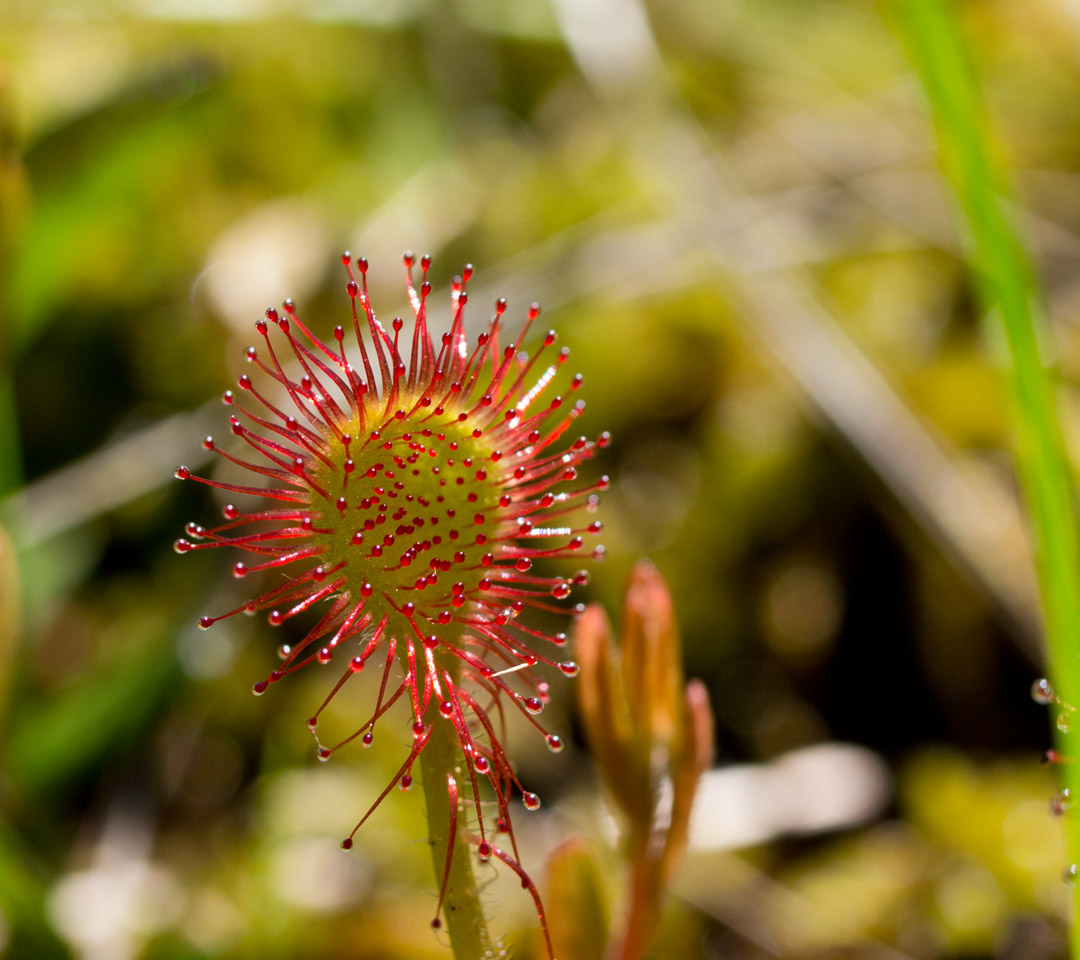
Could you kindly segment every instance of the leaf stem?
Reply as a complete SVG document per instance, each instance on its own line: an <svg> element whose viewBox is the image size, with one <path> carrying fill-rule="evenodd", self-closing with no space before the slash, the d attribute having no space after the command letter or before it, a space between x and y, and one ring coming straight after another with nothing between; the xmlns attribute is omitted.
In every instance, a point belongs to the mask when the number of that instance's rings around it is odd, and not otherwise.
<svg viewBox="0 0 1080 960"><path fill-rule="evenodd" d="M479 960L490 949L490 939L473 868L472 851L467 839L464 810L451 810L447 774L461 782L461 747L452 721L440 716L437 700L433 698L425 720L433 727L430 739L419 757L421 777L426 803L430 844L436 884L441 887L446 872L447 856L450 850L450 865L442 912L455 960Z"/></svg>
<svg viewBox="0 0 1080 960"><path fill-rule="evenodd" d="M633 829L628 845L628 857L631 867L630 888L627 917L622 938L617 947L616 960L637 960L644 955L651 942L657 926L662 886L661 872L664 837L654 837L651 832Z"/></svg>

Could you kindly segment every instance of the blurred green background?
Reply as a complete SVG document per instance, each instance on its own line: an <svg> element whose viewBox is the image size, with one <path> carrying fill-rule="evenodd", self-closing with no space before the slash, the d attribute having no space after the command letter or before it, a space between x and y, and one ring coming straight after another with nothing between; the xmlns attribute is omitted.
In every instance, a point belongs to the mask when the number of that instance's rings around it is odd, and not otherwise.
<svg viewBox="0 0 1080 960"><path fill-rule="evenodd" d="M1064 955L1065 845L1049 804L1057 779L1040 763L1051 718L1028 697L1041 661L1038 603L1010 462L1002 345L980 315L921 91L885 6L868 2L644 0L1 0L0 5L0 882L0 955L21 959L449 957L427 925L436 903L418 795L389 798L346 857L336 847L401 761L392 742L317 765L304 722L331 682L315 668L253 699L279 639L260 618L197 631L194 620L244 600L224 554L178 558L170 546L187 521L211 522L220 502L205 489L171 479L176 463L206 468L199 440L227 423L217 398L239 373L260 312L288 295L324 336L348 314L337 253L346 248L370 258L374 305L383 317L405 311L401 251L432 252L437 294L466 260L477 265L470 306L476 324L502 294L516 319L535 298L586 376L587 433L610 429L616 440L597 466L616 480L602 507L608 556L584 595L617 611L623 579L636 557L651 556L670 580L682 621L688 673L706 680L717 712L720 769L702 791L690 860L668 911L657 958L1052 958ZM1080 11L1076 0L982 1L955 7L971 42L998 139L1018 183L1017 215L1044 283L1069 443L1080 458ZM568 834L586 834L603 861L614 836L566 697L550 712L573 746L556 760L525 730L512 736L524 779L545 798L544 811L521 821L528 867L542 881L545 852ZM492 869L487 896L516 956L529 955L535 918L527 895Z"/></svg>

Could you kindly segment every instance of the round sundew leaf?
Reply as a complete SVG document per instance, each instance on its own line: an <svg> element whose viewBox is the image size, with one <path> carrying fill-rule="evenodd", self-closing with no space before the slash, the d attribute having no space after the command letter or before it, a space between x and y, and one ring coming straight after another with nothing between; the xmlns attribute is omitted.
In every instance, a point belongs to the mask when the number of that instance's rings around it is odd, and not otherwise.
<svg viewBox="0 0 1080 960"><path fill-rule="evenodd" d="M199 620L204 629L225 617L261 611L272 628L304 616L314 623L300 640L279 645L280 661L253 689L260 694L305 665L339 666L339 680L308 722L321 761L356 739L370 746L384 714L400 700L411 713L414 743L404 764L356 827L360 826L392 789L409 790L416 762L428 780L432 757L463 773L460 807L468 812L467 835L483 850L488 830L477 784L482 779L494 790L497 831L509 834L490 853L523 877L543 919L539 895L518 863L510 815L511 795L518 792L527 810L539 809L540 797L521 788L500 738L504 708L519 710L557 753L563 741L537 720L548 698L547 683L534 670L541 663L572 678L578 667L557 655L566 635L545 633L530 625L533 610L552 611L588 578L538 575L535 560L574 556L599 527L572 522L578 507L593 508L601 482L582 486L577 470L602 444L561 439L585 408L554 395L566 350L549 356L555 338L549 334L532 353L522 348L528 327L540 312L534 304L513 345L499 349L501 306L488 329L470 344L462 319L471 267L452 283L450 327L437 341L428 333L426 256L419 290L413 282L414 255L404 257L414 324L408 344L399 318L386 326L376 318L368 295L366 262L344 255L352 324L336 328L329 344L314 335L291 300L255 322L259 344L246 351L252 368L226 396L232 445L206 438L203 447L253 475L249 486L199 477L183 466L176 476L264 500L262 507L226 507L224 524L211 528L192 522L175 548L182 554L230 546L247 554L231 571L246 582L262 571L274 573L270 587L238 608ZM320 714L349 679L366 668L380 672L379 692L371 713L337 744L321 742Z"/></svg>

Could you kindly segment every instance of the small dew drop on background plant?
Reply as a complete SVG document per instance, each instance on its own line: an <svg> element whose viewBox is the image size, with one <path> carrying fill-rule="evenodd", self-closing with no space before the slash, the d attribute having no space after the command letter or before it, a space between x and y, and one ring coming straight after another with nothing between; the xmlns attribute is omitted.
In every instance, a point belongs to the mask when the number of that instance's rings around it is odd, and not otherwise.
<svg viewBox="0 0 1080 960"><path fill-rule="evenodd" d="M246 350L253 372L224 394L234 445L249 448L245 459L206 437L203 446L255 475L251 486L198 477L181 465L175 475L270 504L224 506L222 523L208 528L192 522L174 548L180 553L231 546L247 554L232 567L237 579L270 570L286 578L235 609L199 619L204 629L229 616L264 611L271 627L306 613L317 620L298 643L280 648L281 663L253 686L257 695L307 664L340 662L339 678L308 722L321 761L355 740L370 746L380 719L400 700L411 714L413 742L398 771L341 845L349 850L357 831L394 787L409 789L419 763L440 895L432 927L446 924L456 956L480 956L490 945L469 856L506 863L531 894L546 938L545 914L536 886L521 865L510 814L515 792L527 810L539 809L541 799L519 782L504 745L506 708L518 710L557 753L564 741L539 719L549 698L548 684L534 668L541 664L574 678L579 667L564 655L568 635L548 632L529 623L529 610L564 613L573 587L587 583L586 571L555 577L534 568L538 560L603 556L603 547L588 545L602 524L589 518L609 480L580 481L578 467L610 441L606 432L593 440L570 433L586 406L577 396L583 376L561 376L568 354L550 330L531 352L523 344L541 309L533 303L519 329L500 347L505 301L500 299L483 333L468 341L464 319L471 265L452 281L450 327L434 341L428 327L429 257L419 258L420 284L415 283L416 257L405 254L406 287L415 319L411 338L396 317L388 329L377 319L368 296L366 259L345 255L351 322L334 328L332 342L315 336L290 300L255 323L262 345ZM380 687L370 712L343 741L326 743L320 739L320 715L346 682L367 668L380 672Z"/></svg>

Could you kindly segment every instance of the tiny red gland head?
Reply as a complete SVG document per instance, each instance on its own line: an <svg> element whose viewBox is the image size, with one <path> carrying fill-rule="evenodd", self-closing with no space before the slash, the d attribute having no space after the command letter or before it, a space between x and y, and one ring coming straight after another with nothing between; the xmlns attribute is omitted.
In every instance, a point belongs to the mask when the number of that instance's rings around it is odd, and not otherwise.
<svg viewBox="0 0 1080 960"><path fill-rule="evenodd" d="M369 661L383 676L383 692L371 718L335 747L317 746L323 761L355 737L368 747L385 704L401 698L412 706L414 745L394 783L402 790L412 786L411 769L437 723L453 724L473 796L475 835L469 834L483 860L494 855L520 873L510 820L510 793L518 790L527 809L538 809L541 798L521 788L497 733L503 703L520 711L557 753L563 739L543 728L537 718L547 699L547 685L533 670L542 663L572 678L578 667L553 655L565 644L565 633L547 634L528 624L529 609L555 610L586 577L547 576L536 562L576 555L601 525L572 522L578 509L594 510L606 477L589 485L579 481L579 470L610 438L561 440L585 407L551 395L567 354L552 350L556 335L548 332L530 353L523 345L529 326L541 313L534 303L511 344L498 344L507 303L500 299L484 331L470 340L463 322L471 265L452 284L450 327L436 339L428 332L429 257L419 258L423 281L418 291L412 277L416 256L405 255L406 288L414 312L411 336L398 318L387 328L377 319L368 296L367 261L344 254L351 322L337 327L329 343L314 335L291 300L254 323L261 345L245 354L254 368L227 396L231 433L250 449L244 459L207 437L205 449L258 475L251 487L198 477L182 465L175 476L271 501L270 506L247 513L227 505L224 524L211 529L193 523L175 547L179 553L231 545L249 555L231 568L237 578L272 569L278 576L273 587L230 612L200 620L202 628L231 615L264 611L274 627L317 607L319 617L301 641L281 647L281 663L254 687L256 694L309 663L338 663L344 672L325 703L308 722L314 735L325 704ZM488 842L477 778L494 787L498 829L508 833L513 856ZM572 391L580 377L563 383Z"/></svg>

